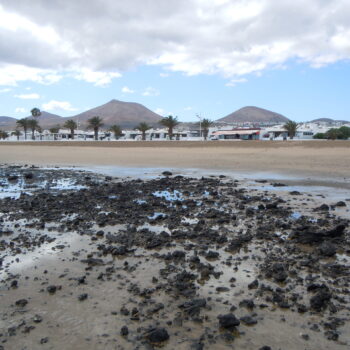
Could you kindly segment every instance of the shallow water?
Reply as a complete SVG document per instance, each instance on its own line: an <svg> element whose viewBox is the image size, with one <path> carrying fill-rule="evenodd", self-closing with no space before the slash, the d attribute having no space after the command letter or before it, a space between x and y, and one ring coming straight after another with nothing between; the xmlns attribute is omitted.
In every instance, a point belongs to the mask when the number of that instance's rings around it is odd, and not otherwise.
<svg viewBox="0 0 350 350"><path fill-rule="evenodd" d="M22 177L15 181L9 181L4 177L1 182L0 189L0 199L5 198L9 198L18 199L22 192L28 195L32 195L32 193L43 189L48 190L60 191L69 190L79 190L87 187L82 185L76 184L73 180L69 178L55 179L49 181L45 179L25 180Z"/></svg>
<svg viewBox="0 0 350 350"><path fill-rule="evenodd" d="M168 201L181 201L183 200L183 196L181 192L177 190L172 191L172 192L164 190L165 191L157 191L153 192L153 195L156 197L164 198Z"/></svg>

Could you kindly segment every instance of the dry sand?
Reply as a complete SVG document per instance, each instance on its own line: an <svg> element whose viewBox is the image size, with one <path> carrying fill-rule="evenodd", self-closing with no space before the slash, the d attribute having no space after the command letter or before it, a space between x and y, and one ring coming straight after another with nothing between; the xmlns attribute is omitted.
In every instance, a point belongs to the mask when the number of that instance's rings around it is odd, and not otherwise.
<svg viewBox="0 0 350 350"><path fill-rule="evenodd" d="M24 164L74 166L115 166L138 167L181 168L221 170L248 173L269 173L309 177L321 179L333 179L334 181L347 182L350 172L350 141L309 141L279 142L273 141L219 142L94 142L67 141L67 142L0 142L0 162L8 164Z"/></svg>

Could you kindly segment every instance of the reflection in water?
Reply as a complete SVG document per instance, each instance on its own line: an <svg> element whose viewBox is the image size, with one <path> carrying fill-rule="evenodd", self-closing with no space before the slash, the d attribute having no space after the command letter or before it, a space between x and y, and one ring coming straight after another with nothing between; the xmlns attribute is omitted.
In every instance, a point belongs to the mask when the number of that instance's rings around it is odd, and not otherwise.
<svg viewBox="0 0 350 350"><path fill-rule="evenodd" d="M168 191L164 190L166 191L157 191L153 192L153 195L156 197L164 198L169 201L182 201L183 199L181 191L175 190L172 192Z"/></svg>

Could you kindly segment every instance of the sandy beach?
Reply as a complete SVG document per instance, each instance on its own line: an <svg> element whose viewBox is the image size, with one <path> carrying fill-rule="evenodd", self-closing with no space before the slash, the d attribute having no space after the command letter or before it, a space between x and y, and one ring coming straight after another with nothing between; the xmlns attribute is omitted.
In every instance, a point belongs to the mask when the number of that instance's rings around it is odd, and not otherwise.
<svg viewBox="0 0 350 350"><path fill-rule="evenodd" d="M262 142L80 142L0 142L0 162L4 164L25 164L75 166L87 166L91 165L136 167L183 168L221 170L250 173L261 172L329 179L346 182L350 172L350 142L344 141Z"/></svg>

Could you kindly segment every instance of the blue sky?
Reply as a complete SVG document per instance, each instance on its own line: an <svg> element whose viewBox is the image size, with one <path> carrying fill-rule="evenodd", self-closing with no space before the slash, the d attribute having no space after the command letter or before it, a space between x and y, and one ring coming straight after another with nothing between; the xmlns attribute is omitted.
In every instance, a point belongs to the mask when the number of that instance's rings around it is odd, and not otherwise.
<svg viewBox="0 0 350 350"><path fill-rule="evenodd" d="M65 6L56 1L37 0L30 7L25 1L13 0L0 3L0 116L27 117L31 108L36 107L64 116L71 116L115 99L140 103L161 115L175 114L182 121L196 121L196 114L215 120L245 106L257 106L280 113L295 121L304 121L322 117L350 120L350 6L349 1L331 1L311 0L306 4L302 0L276 2L269 0L225 0L151 1L146 11L141 0L132 0L124 4L109 0L101 0L96 16L95 0L88 3L78 0Z"/></svg>

